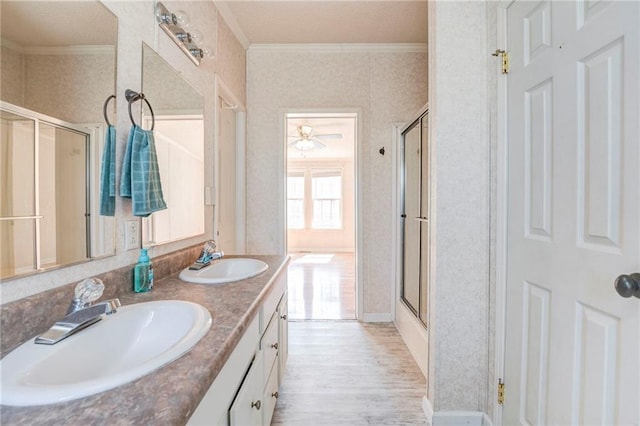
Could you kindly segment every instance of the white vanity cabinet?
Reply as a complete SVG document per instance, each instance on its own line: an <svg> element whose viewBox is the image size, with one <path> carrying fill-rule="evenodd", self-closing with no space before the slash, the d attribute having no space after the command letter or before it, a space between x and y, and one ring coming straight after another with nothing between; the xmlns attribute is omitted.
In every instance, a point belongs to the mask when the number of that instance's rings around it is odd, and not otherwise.
<svg viewBox="0 0 640 426"><path fill-rule="evenodd" d="M227 361L189 420L187 425L221 425L228 426L270 425L277 399L286 361L288 341L287 312L286 269L279 274L271 290L264 300L256 316L246 330Z"/></svg>
<svg viewBox="0 0 640 426"><path fill-rule="evenodd" d="M262 391L262 386L263 380L262 375L263 371L261 361L261 351L257 351L256 356L240 387L232 405L229 410L229 423L231 426L262 425L262 414L264 407Z"/></svg>
<svg viewBox="0 0 640 426"><path fill-rule="evenodd" d="M278 366L278 382L282 383L285 371L285 368L288 357L288 296L286 292L285 293L278 308L278 312L279 340L280 344L278 358L279 365Z"/></svg>
<svg viewBox="0 0 640 426"><path fill-rule="evenodd" d="M262 425L270 425L272 416L275 407L277 396L277 391L279 386L278 377L278 359L280 344L278 337L278 313L276 309L272 316L266 331L261 340L261 351L263 354L263 389L262 396L263 402Z"/></svg>

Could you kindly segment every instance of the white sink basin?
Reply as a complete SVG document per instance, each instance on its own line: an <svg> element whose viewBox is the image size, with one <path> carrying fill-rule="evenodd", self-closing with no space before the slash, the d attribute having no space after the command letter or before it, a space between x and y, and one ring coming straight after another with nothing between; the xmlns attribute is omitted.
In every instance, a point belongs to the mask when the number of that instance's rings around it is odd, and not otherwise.
<svg viewBox="0 0 640 426"><path fill-rule="evenodd" d="M171 300L147 302L123 306L114 314L54 345L35 344L33 338L17 348L0 361L1 382L0 389L0 403L5 405L24 406L49 404L67 401L95 394L135 380L178 358L192 348L207 332L211 325L211 316L207 309L195 303Z"/></svg>
<svg viewBox="0 0 640 426"><path fill-rule="evenodd" d="M267 270L269 265L260 260L248 258L224 258L214 261L211 265L199 270L191 270L187 268L182 271L179 275L180 279L188 282L202 284L221 284L246 279L257 275Z"/></svg>

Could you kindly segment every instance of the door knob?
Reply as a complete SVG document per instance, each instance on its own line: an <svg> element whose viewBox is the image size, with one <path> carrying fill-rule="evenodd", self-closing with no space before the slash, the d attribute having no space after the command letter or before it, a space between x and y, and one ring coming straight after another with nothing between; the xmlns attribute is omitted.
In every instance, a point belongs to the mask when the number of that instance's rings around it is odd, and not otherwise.
<svg viewBox="0 0 640 426"><path fill-rule="evenodd" d="M634 296L640 299L640 273L635 273L628 275L624 274L617 277L614 284L616 290L620 296L627 298Z"/></svg>

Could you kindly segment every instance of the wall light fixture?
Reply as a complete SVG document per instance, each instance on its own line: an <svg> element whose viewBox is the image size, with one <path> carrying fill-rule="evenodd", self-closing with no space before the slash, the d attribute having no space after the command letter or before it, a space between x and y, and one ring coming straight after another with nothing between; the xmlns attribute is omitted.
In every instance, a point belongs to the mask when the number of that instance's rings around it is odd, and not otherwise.
<svg viewBox="0 0 640 426"><path fill-rule="evenodd" d="M187 14L181 10L174 13L170 12L161 2L156 2L156 18L160 27L178 46L189 58L197 67L203 58L211 56L209 49L199 46L203 41L202 33L196 30L187 31L190 27L190 20Z"/></svg>

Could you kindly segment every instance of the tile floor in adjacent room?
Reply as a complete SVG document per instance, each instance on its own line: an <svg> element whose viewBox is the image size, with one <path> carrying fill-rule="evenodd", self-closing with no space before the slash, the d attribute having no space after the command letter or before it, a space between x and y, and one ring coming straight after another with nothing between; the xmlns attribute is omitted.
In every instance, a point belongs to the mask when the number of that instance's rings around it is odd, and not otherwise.
<svg viewBox="0 0 640 426"><path fill-rule="evenodd" d="M271 425L305 426L408 425L427 424L422 408L422 398L426 392L425 379L393 324L370 324L353 321L289 321L289 357L286 371Z"/></svg>

